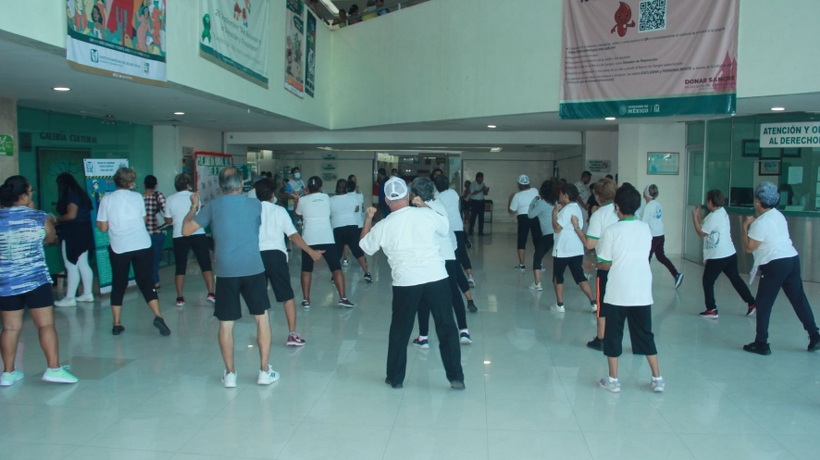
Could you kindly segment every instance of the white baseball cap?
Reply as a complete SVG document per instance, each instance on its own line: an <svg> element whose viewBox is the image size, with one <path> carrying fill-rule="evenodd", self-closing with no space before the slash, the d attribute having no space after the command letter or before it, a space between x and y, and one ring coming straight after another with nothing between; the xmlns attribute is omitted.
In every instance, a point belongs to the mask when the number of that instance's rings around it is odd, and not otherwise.
<svg viewBox="0 0 820 460"><path fill-rule="evenodd" d="M519 176L518 180L518 184L523 185L528 185L530 184L530 180L528 176L524 174L523 174Z"/></svg>
<svg viewBox="0 0 820 460"><path fill-rule="evenodd" d="M394 176L387 181L384 186L385 190L385 198L391 201L395 201L400 199L406 197L408 193L408 189L406 184L404 180L398 177Z"/></svg>

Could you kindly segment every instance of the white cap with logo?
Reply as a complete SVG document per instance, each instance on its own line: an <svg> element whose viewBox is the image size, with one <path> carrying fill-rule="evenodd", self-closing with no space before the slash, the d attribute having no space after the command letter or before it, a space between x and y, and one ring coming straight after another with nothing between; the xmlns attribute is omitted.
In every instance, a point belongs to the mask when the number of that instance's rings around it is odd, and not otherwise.
<svg viewBox="0 0 820 460"><path fill-rule="evenodd" d="M519 176L518 180L518 184L523 185L528 185L530 184L530 180L528 176L524 174L523 174Z"/></svg>
<svg viewBox="0 0 820 460"><path fill-rule="evenodd" d="M408 192L407 186L404 180L398 177L393 176L384 184L385 192L385 196L387 200L394 201L398 200L407 196Z"/></svg>

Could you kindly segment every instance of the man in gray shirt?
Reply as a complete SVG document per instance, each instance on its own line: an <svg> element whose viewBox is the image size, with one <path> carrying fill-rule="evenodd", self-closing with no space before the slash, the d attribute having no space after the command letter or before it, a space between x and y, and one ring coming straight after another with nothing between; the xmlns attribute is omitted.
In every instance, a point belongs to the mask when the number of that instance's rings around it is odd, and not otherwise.
<svg viewBox="0 0 820 460"><path fill-rule="evenodd" d="M469 229L468 231L469 235L473 235L476 221L478 218L479 236L484 236L484 229L485 197L489 192L489 187L483 182L484 176L482 172L477 172L475 181L470 185L470 194L471 212Z"/></svg>
<svg viewBox="0 0 820 460"><path fill-rule="evenodd" d="M221 379L226 388L236 388L236 372L234 364L233 322L241 318L240 294L245 301L250 314L254 316L257 324L257 338L261 362L257 383L261 385L267 385L279 379L279 375L268 363L271 340L271 329L267 312L270 308L265 273L258 242L262 208L259 200L250 198L242 193L243 178L240 172L233 166L220 171L218 180L223 196L210 202L197 213L199 202L199 192L191 195L191 208L184 220L182 236L189 236L199 229L210 225L214 239L216 256L215 273L217 277L215 310L214 315L220 322L218 338L226 368Z"/></svg>

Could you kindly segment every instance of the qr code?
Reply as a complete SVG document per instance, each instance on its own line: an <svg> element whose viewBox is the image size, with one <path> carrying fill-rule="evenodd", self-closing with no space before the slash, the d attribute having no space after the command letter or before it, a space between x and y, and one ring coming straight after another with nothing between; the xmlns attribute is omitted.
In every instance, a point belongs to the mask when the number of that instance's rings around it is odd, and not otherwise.
<svg viewBox="0 0 820 460"><path fill-rule="evenodd" d="M667 0L645 0L640 3L639 16L639 33L657 31L666 29L667 19Z"/></svg>

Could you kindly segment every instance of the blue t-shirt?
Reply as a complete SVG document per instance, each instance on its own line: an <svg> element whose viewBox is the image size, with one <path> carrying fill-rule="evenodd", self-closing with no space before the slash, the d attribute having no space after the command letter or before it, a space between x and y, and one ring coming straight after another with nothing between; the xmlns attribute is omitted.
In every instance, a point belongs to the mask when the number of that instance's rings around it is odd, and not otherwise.
<svg viewBox="0 0 820 460"><path fill-rule="evenodd" d="M216 199L204 206L193 220L203 229L210 225L215 243L215 274L219 277L241 277L254 275L264 272L264 266L260 254L258 238L261 221L262 206L260 200L250 198L243 194L231 194Z"/></svg>
<svg viewBox="0 0 820 460"><path fill-rule="evenodd" d="M0 297L8 297L22 294L32 291L41 286L51 282L45 260L43 241L46 233L45 228L45 223L47 216L45 212L20 206L0 209Z"/></svg>

